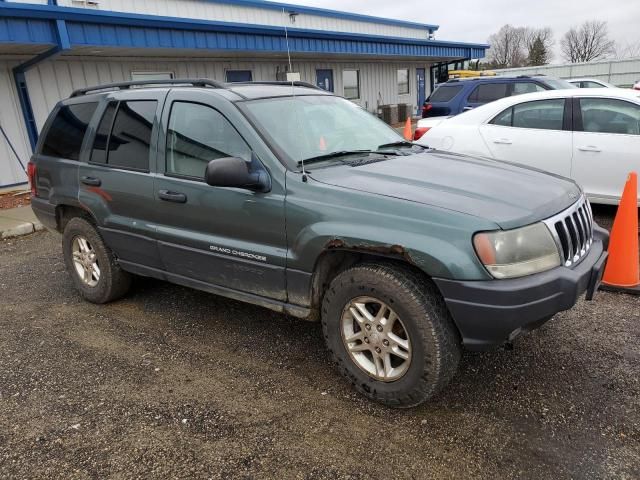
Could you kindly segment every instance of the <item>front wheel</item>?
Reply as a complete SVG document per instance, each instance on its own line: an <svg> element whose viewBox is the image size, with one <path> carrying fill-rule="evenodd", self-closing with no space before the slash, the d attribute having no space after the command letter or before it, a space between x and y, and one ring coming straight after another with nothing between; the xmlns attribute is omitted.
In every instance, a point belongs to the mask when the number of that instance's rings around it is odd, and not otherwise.
<svg viewBox="0 0 640 480"><path fill-rule="evenodd" d="M363 394L373 400L389 406L408 407L417 405L432 397L448 383L457 370L461 354L460 339L442 298L434 285L414 272L394 264L361 264L341 273L334 279L325 295L322 308L322 322L326 343L341 373Z"/></svg>

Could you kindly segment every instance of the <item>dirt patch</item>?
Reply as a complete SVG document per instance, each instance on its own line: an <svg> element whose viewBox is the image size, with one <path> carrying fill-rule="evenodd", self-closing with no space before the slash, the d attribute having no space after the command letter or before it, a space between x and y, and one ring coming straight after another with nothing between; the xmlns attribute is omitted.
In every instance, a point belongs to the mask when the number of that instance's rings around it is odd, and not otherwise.
<svg viewBox="0 0 640 480"><path fill-rule="evenodd" d="M359 397L329 363L319 324L299 321L264 309L158 281L140 280L122 301L100 306L81 301L63 266L59 235L43 232L0 243L0 478L31 478L376 479L443 478L636 479L640 463L640 298L600 291L593 302L580 301L572 310L560 313L542 328L516 340L513 351L464 354L459 374L442 394L414 410L390 410ZM597 209L596 216L602 225L610 224L614 209Z"/></svg>
<svg viewBox="0 0 640 480"><path fill-rule="evenodd" d="M26 206L30 206L30 193L23 191L11 191L13 192L0 193L0 210Z"/></svg>

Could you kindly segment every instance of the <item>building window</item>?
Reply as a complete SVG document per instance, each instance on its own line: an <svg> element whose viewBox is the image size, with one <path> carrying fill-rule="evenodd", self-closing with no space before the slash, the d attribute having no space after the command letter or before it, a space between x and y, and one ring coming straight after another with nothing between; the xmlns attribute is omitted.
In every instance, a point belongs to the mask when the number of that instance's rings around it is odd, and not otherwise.
<svg viewBox="0 0 640 480"><path fill-rule="evenodd" d="M360 81L359 70L343 70L343 83L344 97L349 100L358 99L360 98Z"/></svg>
<svg viewBox="0 0 640 480"><path fill-rule="evenodd" d="M397 74L398 94L402 95L410 93L409 78L409 69L398 69Z"/></svg>
<svg viewBox="0 0 640 480"><path fill-rule="evenodd" d="M131 77L132 81L138 81L161 80L170 80L174 78L174 72L155 72L135 71L131 71Z"/></svg>
<svg viewBox="0 0 640 480"><path fill-rule="evenodd" d="M252 80L252 72L249 70L226 70L226 83L251 82Z"/></svg>

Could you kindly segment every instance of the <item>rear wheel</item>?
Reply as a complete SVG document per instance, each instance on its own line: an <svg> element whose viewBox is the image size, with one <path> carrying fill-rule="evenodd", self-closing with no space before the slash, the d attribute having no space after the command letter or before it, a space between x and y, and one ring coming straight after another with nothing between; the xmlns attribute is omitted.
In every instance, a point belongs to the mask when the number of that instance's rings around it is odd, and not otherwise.
<svg viewBox="0 0 640 480"><path fill-rule="evenodd" d="M323 329L328 348L341 373L362 393L371 399L390 406L409 407L422 403L440 391L456 373L460 358L460 339L442 298L434 285L414 272L394 264L365 264L355 266L334 278L325 296L322 309Z"/></svg>
<svg viewBox="0 0 640 480"><path fill-rule="evenodd" d="M73 218L66 224L63 234L63 252L66 266L76 287L85 299L94 303L106 303L121 297L129 290L131 283L131 275L121 269L117 263L112 252L105 244L93 225L83 218Z"/></svg>

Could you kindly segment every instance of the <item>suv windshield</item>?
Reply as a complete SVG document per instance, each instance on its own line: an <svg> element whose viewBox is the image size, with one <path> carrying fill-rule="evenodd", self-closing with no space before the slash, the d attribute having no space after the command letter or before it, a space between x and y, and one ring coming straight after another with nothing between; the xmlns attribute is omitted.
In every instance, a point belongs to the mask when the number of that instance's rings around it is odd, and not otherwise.
<svg viewBox="0 0 640 480"><path fill-rule="evenodd" d="M324 95L313 96L279 97L244 102L244 109L255 123L257 128L272 144L290 168L294 169L300 161L323 156L330 157L332 153L361 151L365 152L378 150L381 145L392 144L403 141L402 137L389 126L365 110L351 102L340 97Z"/></svg>

